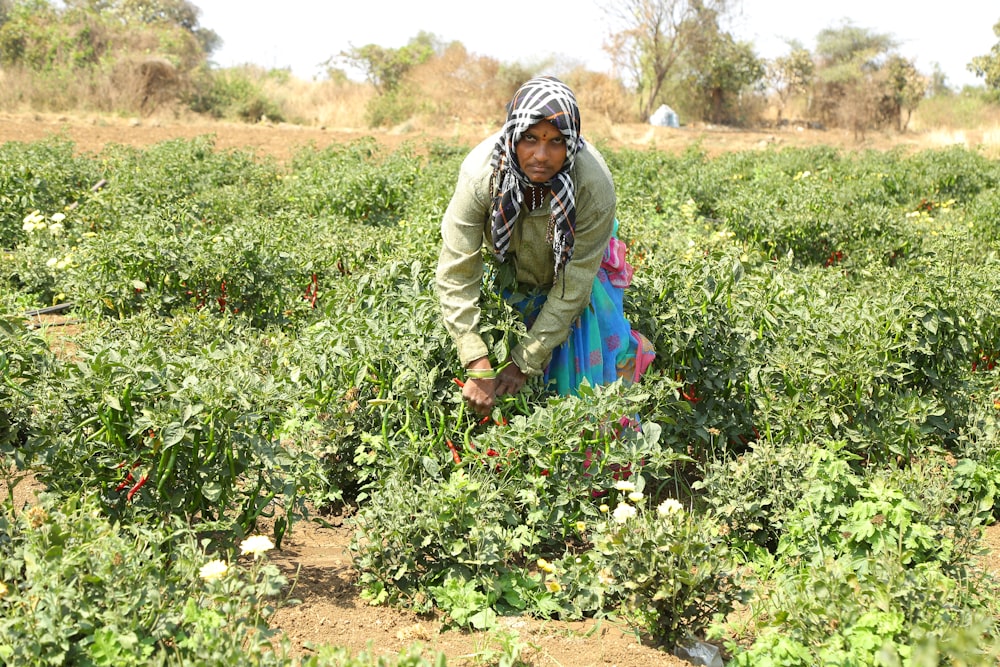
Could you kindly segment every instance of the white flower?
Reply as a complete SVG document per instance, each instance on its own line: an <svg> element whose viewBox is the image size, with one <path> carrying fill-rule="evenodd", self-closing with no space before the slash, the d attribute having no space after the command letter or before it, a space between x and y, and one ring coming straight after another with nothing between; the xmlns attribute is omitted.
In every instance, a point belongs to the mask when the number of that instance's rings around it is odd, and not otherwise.
<svg viewBox="0 0 1000 667"><path fill-rule="evenodd" d="M635 507L627 503L620 503L615 509L612 514L613 519L618 523L626 523L629 519L633 518L637 515L637 511Z"/></svg>
<svg viewBox="0 0 1000 667"><path fill-rule="evenodd" d="M23 230L30 232L45 226L44 220L40 213L36 210L23 218Z"/></svg>
<svg viewBox="0 0 1000 667"><path fill-rule="evenodd" d="M618 480L615 484L615 488L620 491L626 492L630 492L635 491L636 488L634 483L630 481L624 480Z"/></svg>
<svg viewBox="0 0 1000 667"><path fill-rule="evenodd" d="M683 507L680 502L672 498L668 498L661 503L657 508L658 515L665 517L683 511Z"/></svg>
<svg viewBox="0 0 1000 667"><path fill-rule="evenodd" d="M57 222L49 225L48 230L52 236L59 236L63 234L64 228L63 223Z"/></svg>
<svg viewBox="0 0 1000 667"><path fill-rule="evenodd" d="M268 537L261 535L254 535L244 540L240 545L241 551L241 555L252 554L257 558L261 554L274 548L274 544Z"/></svg>
<svg viewBox="0 0 1000 667"><path fill-rule="evenodd" d="M228 566L223 560L212 560L201 567L199 573L202 579L206 581L213 581L222 577L228 572Z"/></svg>
<svg viewBox="0 0 1000 667"><path fill-rule="evenodd" d="M66 218L65 214L61 213L62 212L57 212L51 216L51 220L56 223L60 223Z"/></svg>
<svg viewBox="0 0 1000 667"><path fill-rule="evenodd" d="M635 503L639 503L644 497L643 493L639 491L633 491L628 494L629 500Z"/></svg>
<svg viewBox="0 0 1000 667"><path fill-rule="evenodd" d="M46 266L50 268L54 267L57 263L59 260L55 257L51 257L53 258L49 258L46 262Z"/></svg>

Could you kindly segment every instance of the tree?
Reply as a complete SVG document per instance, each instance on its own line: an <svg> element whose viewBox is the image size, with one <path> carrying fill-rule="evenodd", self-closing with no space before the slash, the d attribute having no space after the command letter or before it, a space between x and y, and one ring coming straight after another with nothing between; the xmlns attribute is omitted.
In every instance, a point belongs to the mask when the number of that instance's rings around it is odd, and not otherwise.
<svg viewBox="0 0 1000 667"><path fill-rule="evenodd" d="M616 67L621 70L635 87L639 97L640 112L643 117L648 117L658 102L665 85L673 75L685 49L686 41L701 23L698 21L712 13L716 17L726 12L732 0L607 0L604 9L611 22L613 31L605 48L609 52Z"/></svg>
<svg viewBox="0 0 1000 667"><path fill-rule="evenodd" d="M115 19L125 25L159 26L179 29L195 38L205 56L209 55L221 46L222 40L215 31L199 26L200 9L187 0L63 0L68 9L78 9L105 17Z"/></svg>
<svg viewBox="0 0 1000 667"><path fill-rule="evenodd" d="M1000 89L1000 41L991 48L990 54L974 57L967 67L972 72L978 77L984 78L987 87L995 89ZM993 31L996 36L1000 38L1000 21L993 26Z"/></svg>
<svg viewBox="0 0 1000 667"><path fill-rule="evenodd" d="M765 72L764 63L756 56L751 43L738 41L720 28L718 11L699 2L692 2L693 13L680 27L682 49L680 85L688 91L698 91L690 108L699 117L715 123L731 123L737 120L741 93L761 82Z"/></svg>
<svg viewBox="0 0 1000 667"><path fill-rule="evenodd" d="M774 89L778 107L777 120L780 123L791 96L806 92L811 84L815 73L815 65L812 54L797 41L792 41L788 43L791 51L786 55L777 57L767 64L767 80Z"/></svg>
<svg viewBox="0 0 1000 667"><path fill-rule="evenodd" d="M896 119L897 130L904 132L907 128L913 112L927 93L930 83L928 78L920 74L912 60L907 59L897 54L893 54L888 59L885 66L886 71L890 102L887 106L888 113Z"/></svg>
<svg viewBox="0 0 1000 667"><path fill-rule="evenodd" d="M153 57L166 58L183 73L204 63L208 55L220 42L218 35L197 25L198 9L185 0L66 0L59 6L46 0L12 0L5 22L0 22L0 64L22 66L32 70L95 68L108 61L140 60Z"/></svg>
<svg viewBox="0 0 1000 667"><path fill-rule="evenodd" d="M928 85L928 95L932 97L943 96L949 95L953 93L952 88L948 85L947 76L938 62L932 63L933 70L929 78Z"/></svg>
<svg viewBox="0 0 1000 667"><path fill-rule="evenodd" d="M897 47L891 35L877 33L845 22L841 27L824 29L817 37L816 56L817 64L812 113L824 123L850 127L859 139L869 127L880 124L885 118L886 74L882 70L890 52Z"/></svg>
<svg viewBox="0 0 1000 667"><path fill-rule="evenodd" d="M396 90L406 74L414 67L427 61L438 51L443 49L436 38L429 33L422 31L406 45L400 48L388 48L373 44L352 48L339 54L339 58L364 72L366 78L375 88L380 95L390 94Z"/></svg>

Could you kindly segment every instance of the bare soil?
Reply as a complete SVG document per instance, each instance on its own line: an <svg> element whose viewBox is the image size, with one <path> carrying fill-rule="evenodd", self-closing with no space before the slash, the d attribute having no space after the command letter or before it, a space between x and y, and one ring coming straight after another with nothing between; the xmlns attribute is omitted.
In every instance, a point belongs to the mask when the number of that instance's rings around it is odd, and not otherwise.
<svg viewBox="0 0 1000 667"><path fill-rule="evenodd" d="M141 147L177 138L214 137L216 148L221 150L242 149L283 161L305 146L322 147L369 137L388 147L397 147L405 143L418 147L429 141L454 141L471 146L495 129L479 125L444 124L436 127L403 126L387 130L324 127L266 123L248 124L203 120L142 119L99 116L28 113L0 113L0 142L13 141L31 142L57 135L73 141L80 152L97 153L108 143ZM898 146L921 149L953 144L992 147L997 133L992 130L935 131L898 133L892 132L872 132L858 139L851 132L837 129L810 129L804 125L790 124L782 128L740 129L701 125L678 128L655 127L643 124L615 125L598 123L583 129L587 138L615 148L651 148L678 153L695 144L710 155L739 150L763 149L769 147L830 145L852 150L883 150Z"/></svg>
<svg viewBox="0 0 1000 667"><path fill-rule="evenodd" d="M271 558L292 581L288 597L299 602L281 607L273 618L273 626L285 633L297 655L309 655L309 645L340 645L356 653L364 650L393 655L419 641L429 651L445 652L449 665L479 665L496 663L486 658L500 647L487 634L445 630L441 619L385 607L372 607L358 596L348 546L352 534L348 520L334 520L326 525L299 520ZM470 146L490 130L480 127L409 131L378 131L260 124L256 125L33 114L0 114L0 143L10 141L32 142L56 135L73 141L81 153L97 153L108 143L143 147L171 139L213 135L217 150L250 149L258 156L284 160L306 145L323 146L370 136L391 148L407 142L418 145L430 140L457 141ZM852 150L869 149L881 150L900 145L917 149L977 140L974 134L877 134L858 142L850 133L790 127L779 130L741 131L707 127L671 129L637 125L596 128L591 135L616 148L653 148L676 152L696 144L710 155L730 151L786 146L832 145ZM502 619L503 626L517 637L523 648L522 661L536 667L680 667L690 664L655 647L622 622L607 620L564 622L515 617ZM72 354L73 323L51 317L43 332L63 354ZM985 532L983 566L1000 573L1000 527L992 526ZM28 480L14 489L18 503L29 502L37 488Z"/></svg>
<svg viewBox="0 0 1000 667"><path fill-rule="evenodd" d="M428 658L439 651L447 656L449 665L472 665L495 664L496 660L484 661L489 651L499 651L499 644L486 633L445 629L440 616L424 617L395 608L371 606L358 597L348 546L352 534L348 523L337 521L335 527L325 527L315 523L298 522L272 559L293 583L289 595L302 603L280 608L274 616L272 626L281 628L290 640L296 655L309 655L309 645L325 644L348 647L354 652L369 650L393 655L417 643L425 647ZM521 617L501 618L501 630L515 635L522 648L522 660L527 664L539 667L679 667L689 664L650 644L622 622L604 619L579 622L546 621Z"/></svg>

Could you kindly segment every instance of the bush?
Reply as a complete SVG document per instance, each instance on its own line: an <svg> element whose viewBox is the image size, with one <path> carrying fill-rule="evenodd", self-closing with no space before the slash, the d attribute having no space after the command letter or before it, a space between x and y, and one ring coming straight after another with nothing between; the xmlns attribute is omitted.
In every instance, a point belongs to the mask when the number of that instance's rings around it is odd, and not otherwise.
<svg viewBox="0 0 1000 667"><path fill-rule="evenodd" d="M103 517L93 493L60 502L46 495L36 506L14 513L8 503L0 521L0 661L32 667L55 663L133 666L160 664L232 665L250 660L259 665L283 665L281 646L266 625L274 609L271 603L286 582L273 565L254 561L247 570L219 559L216 571L201 569L213 558L201 551L194 534L179 521L171 522L170 531L112 524Z"/></svg>
<svg viewBox="0 0 1000 667"><path fill-rule="evenodd" d="M284 112L276 101L268 97L260 83L261 72L255 68L244 67L219 70L203 70L195 78L186 102L189 108L194 112L207 114L215 118L226 119L235 119L254 123L264 121L280 122L284 120Z"/></svg>

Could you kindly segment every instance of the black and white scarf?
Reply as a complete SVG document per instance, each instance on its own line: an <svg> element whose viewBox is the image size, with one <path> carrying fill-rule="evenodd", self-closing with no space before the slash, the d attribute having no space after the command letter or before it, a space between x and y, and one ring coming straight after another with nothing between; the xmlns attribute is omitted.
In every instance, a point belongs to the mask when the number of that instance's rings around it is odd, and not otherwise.
<svg viewBox="0 0 1000 667"><path fill-rule="evenodd" d="M509 247L513 228L524 203L524 190L534 185L523 171L518 162L515 147L525 131L533 125L544 120L549 121L560 130L566 141L566 159L560 171L543 186L551 192L550 217L547 239L553 247L556 276L573 255L576 215L574 184L570 175L576 156L585 143L580 133L580 112L572 90L558 79L551 76L540 76L525 82L517 91L507 107L507 118L493 151L491 162L493 173L491 180L493 201L491 230L495 256L502 262Z"/></svg>

